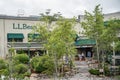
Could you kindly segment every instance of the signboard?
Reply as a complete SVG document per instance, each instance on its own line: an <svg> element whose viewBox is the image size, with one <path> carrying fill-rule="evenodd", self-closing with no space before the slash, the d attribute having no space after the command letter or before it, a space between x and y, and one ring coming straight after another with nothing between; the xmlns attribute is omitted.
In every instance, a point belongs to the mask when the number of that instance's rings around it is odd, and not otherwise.
<svg viewBox="0 0 120 80"><path fill-rule="evenodd" d="M33 26L25 24L17 24L13 23L13 29L33 29Z"/></svg>

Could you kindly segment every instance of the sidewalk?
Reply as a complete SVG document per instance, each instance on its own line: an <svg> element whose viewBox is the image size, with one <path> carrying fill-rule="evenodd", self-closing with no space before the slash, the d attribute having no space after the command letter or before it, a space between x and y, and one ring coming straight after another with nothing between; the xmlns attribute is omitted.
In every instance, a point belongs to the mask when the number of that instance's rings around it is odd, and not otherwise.
<svg viewBox="0 0 120 80"><path fill-rule="evenodd" d="M89 71L88 73L89 69L88 64L86 61L76 61L74 62L75 64L75 68L77 71L75 75L70 77L59 79L55 79L58 80L111 80L109 77L99 77L94 75L90 75ZM56 80L52 78L50 79L39 79L35 77L37 74L32 74L30 78L30 80ZM113 80L115 79L111 79Z"/></svg>

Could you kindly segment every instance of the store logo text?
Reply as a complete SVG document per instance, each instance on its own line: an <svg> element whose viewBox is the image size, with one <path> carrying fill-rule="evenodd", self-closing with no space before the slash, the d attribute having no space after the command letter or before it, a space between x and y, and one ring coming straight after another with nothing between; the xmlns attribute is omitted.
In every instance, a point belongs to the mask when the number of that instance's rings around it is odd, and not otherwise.
<svg viewBox="0 0 120 80"><path fill-rule="evenodd" d="M29 25L25 24L17 24L13 23L13 29L32 29L33 27Z"/></svg>

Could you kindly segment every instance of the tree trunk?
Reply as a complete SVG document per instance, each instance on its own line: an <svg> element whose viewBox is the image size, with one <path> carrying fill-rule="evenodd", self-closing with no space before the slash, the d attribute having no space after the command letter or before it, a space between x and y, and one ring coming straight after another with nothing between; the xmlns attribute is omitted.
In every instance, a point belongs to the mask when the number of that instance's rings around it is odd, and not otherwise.
<svg viewBox="0 0 120 80"><path fill-rule="evenodd" d="M58 71L57 70L57 60L56 53L54 53L54 59L55 57L54 61L55 69L54 80L58 79L57 78Z"/></svg>
<svg viewBox="0 0 120 80"><path fill-rule="evenodd" d="M100 64L99 57L99 52L98 41L96 39L96 44L97 52L98 64L98 70L99 68L99 62Z"/></svg>

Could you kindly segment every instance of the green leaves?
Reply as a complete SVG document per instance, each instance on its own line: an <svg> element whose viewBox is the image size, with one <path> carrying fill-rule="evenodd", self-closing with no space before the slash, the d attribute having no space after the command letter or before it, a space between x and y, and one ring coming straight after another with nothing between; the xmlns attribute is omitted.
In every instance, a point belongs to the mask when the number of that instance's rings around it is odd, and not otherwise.
<svg viewBox="0 0 120 80"><path fill-rule="evenodd" d="M16 55L15 55L13 59L18 62L25 64L27 64L29 60L29 58L27 54L18 54Z"/></svg>
<svg viewBox="0 0 120 80"><path fill-rule="evenodd" d="M120 27L120 23L116 21L120 21L116 19L111 19L113 20L106 21L106 25L105 25L101 35L100 37L102 42L100 42L105 44L104 47L107 47L105 48L109 50L110 47L112 42L114 41L115 42L119 41L118 40L119 31Z"/></svg>
<svg viewBox="0 0 120 80"><path fill-rule="evenodd" d="M89 72L94 75L99 75L100 74L99 70L95 69L90 69Z"/></svg>
<svg viewBox="0 0 120 80"><path fill-rule="evenodd" d="M14 71L15 73L19 74L23 74L28 71L28 66L27 66L24 64L17 64L16 66L15 64Z"/></svg>
<svg viewBox="0 0 120 80"><path fill-rule="evenodd" d="M8 64L5 60L1 59L0 60L0 75L5 75L5 76L9 75L8 66Z"/></svg>
<svg viewBox="0 0 120 80"><path fill-rule="evenodd" d="M93 13L90 13L86 11L85 14L85 19L84 17L85 21L81 23L83 28L85 31L84 33L86 36L94 39L99 38L99 37L102 32L101 32L104 26L103 25L103 16L101 10L99 8L100 5L97 5L94 10Z"/></svg>
<svg viewBox="0 0 120 80"><path fill-rule="evenodd" d="M73 28L73 27L75 23L71 20L72 21L66 20L63 19L62 21L58 21L56 24L57 27L55 28L54 29L51 33L51 35L48 40L48 43L45 45L47 50L51 53L49 54L56 54L58 59L60 59L63 55L68 54L70 55L76 52L74 52L75 50L75 48L73 44L76 36L73 36L73 34L76 34Z"/></svg>
<svg viewBox="0 0 120 80"><path fill-rule="evenodd" d="M45 50L46 50L47 55L49 55L48 59L47 57L48 60L43 60L43 58L41 57L37 59L34 58L31 63L34 70L41 73L42 71L42 73L46 73L46 72L50 74L50 73L54 71L50 71L54 69L52 68L55 67L55 71L57 75L57 64L59 64L58 61L63 58L64 55L70 56L75 54L73 53L76 53L76 51L75 47L74 42L76 38L77 37L72 35L76 34L75 30L74 29L75 21L76 23L75 19L68 19L60 18L59 19L60 15L56 15L52 16L52 17L47 14L47 15L42 14L43 22L36 27L35 26L34 31L40 34L41 34L42 38L41 36L42 42L44 42L44 46L43 44ZM52 61L50 60L49 59L50 57L52 57L54 62L54 64L50 62ZM54 17L58 19L57 20L56 22L52 22L55 21L51 19ZM49 65L49 64L53 64L54 65ZM46 67L49 66L50 68Z"/></svg>
<svg viewBox="0 0 120 80"><path fill-rule="evenodd" d="M103 48L105 50L106 48L106 50L110 48L110 44L114 41L117 41L117 36L119 32L120 28L120 20L116 19L114 19L104 22L103 18L104 19L102 12L102 9L98 7L100 7L100 5L97 5L94 10L93 13L85 12L85 18L84 22L81 23L83 28L85 31L84 33L87 37L97 40L97 42L99 46L99 47L102 51Z"/></svg>
<svg viewBox="0 0 120 80"><path fill-rule="evenodd" d="M52 74L54 70L54 63L53 63L53 59L49 56L48 55L43 55L43 56L35 57L32 59L32 61L31 61L31 65L33 69L35 72L38 72L38 73L45 73L45 74L48 74L49 73ZM48 72L49 71L49 72ZM47 73L48 72L48 73Z"/></svg>
<svg viewBox="0 0 120 80"><path fill-rule="evenodd" d="M7 63L2 59L0 59L0 69L6 69L7 67Z"/></svg>

